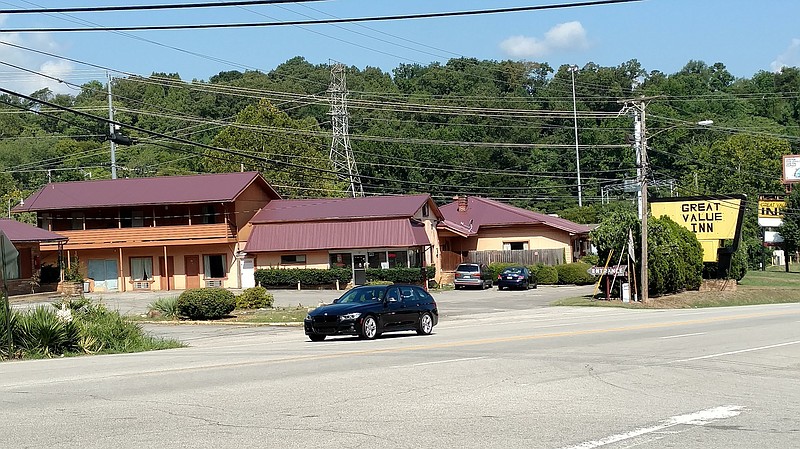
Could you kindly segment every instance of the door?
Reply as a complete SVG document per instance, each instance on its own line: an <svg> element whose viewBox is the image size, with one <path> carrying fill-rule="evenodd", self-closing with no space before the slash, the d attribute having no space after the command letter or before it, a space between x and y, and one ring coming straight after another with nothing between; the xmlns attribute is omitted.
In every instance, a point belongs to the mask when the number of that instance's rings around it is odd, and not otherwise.
<svg viewBox="0 0 800 449"><path fill-rule="evenodd" d="M366 268L367 258L366 254L353 254L353 271L354 281L355 285L366 285Z"/></svg>
<svg viewBox="0 0 800 449"><path fill-rule="evenodd" d="M402 317L401 315L402 301L399 289L394 286L390 286L387 290L384 299L384 310L380 317L380 326L382 330L390 331L398 326Z"/></svg>
<svg viewBox="0 0 800 449"><path fill-rule="evenodd" d="M167 265L165 268L164 262L164 257L160 256L158 259L159 270L160 276L160 286L161 290L169 290L174 288L174 271L175 273L174 264L174 256L167 256ZM164 276L165 272L165 269L168 276Z"/></svg>
<svg viewBox="0 0 800 449"><path fill-rule="evenodd" d="M88 262L88 278L94 279L94 287L95 291L116 291L118 288L118 271L117 260L113 259L104 260L96 259L90 259Z"/></svg>
<svg viewBox="0 0 800 449"><path fill-rule="evenodd" d="M184 256L186 283L186 289L196 288L200 288L199 265L199 255L188 255Z"/></svg>

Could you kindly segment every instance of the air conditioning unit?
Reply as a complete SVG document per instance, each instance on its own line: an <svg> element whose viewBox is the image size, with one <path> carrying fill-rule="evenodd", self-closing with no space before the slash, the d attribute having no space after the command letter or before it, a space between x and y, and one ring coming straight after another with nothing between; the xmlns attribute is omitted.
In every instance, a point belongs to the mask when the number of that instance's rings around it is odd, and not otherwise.
<svg viewBox="0 0 800 449"><path fill-rule="evenodd" d="M206 280L205 283L205 287L210 288L214 287L221 288L223 285L223 280Z"/></svg>
<svg viewBox="0 0 800 449"><path fill-rule="evenodd" d="M134 281L133 284L133 288L136 290L149 290L150 288L150 282L148 281Z"/></svg>

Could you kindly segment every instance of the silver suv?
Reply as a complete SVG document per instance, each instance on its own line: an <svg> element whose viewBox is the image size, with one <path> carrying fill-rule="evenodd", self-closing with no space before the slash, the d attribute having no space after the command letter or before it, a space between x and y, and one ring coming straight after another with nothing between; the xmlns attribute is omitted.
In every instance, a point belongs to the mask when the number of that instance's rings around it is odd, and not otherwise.
<svg viewBox="0 0 800 449"><path fill-rule="evenodd" d="M466 263L458 265L455 272L454 283L455 288L458 289L468 287L475 287L483 289L487 288L491 288L493 284L493 280L488 268L485 264Z"/></svg>

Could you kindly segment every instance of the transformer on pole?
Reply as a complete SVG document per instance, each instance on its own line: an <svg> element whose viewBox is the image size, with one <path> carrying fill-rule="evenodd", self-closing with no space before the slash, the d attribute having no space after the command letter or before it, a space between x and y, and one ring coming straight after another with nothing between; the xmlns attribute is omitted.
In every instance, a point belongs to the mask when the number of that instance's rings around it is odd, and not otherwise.
<svg viewBox="0 0 800 449"><path fill-rule="evenodd" d="M329 156L334 169L340 178L349 182L347 193L353 197L363 197L364 193L360 178L349 140L349 118L346 99L347 91L346 83L345 66L340 63L331 63L331 81L328 91L331 110L330 111L332 126L332 138Z"/></svg>

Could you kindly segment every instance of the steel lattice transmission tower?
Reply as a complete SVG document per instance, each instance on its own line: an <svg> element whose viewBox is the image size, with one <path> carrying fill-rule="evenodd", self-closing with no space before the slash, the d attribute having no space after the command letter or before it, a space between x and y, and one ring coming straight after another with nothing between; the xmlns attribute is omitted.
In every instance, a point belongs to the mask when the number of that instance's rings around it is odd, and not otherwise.
<svg viewBox="0 0 800 449"><path fill-rule="evenodd" d="M335 170L340 178L349 181L347 192L354 197L363 197L364 193L360 178L350 144L349 137L349 118L346 99L347 91L346 83L345 66L340 63L332 63L331 68L331 82L328 90L331 109L330 113L332 120L332 139L329 157Z"/></svg>

